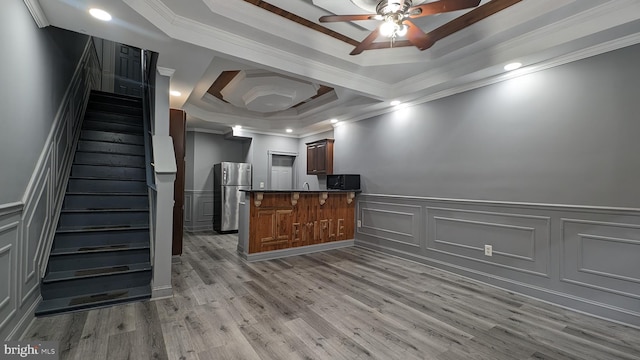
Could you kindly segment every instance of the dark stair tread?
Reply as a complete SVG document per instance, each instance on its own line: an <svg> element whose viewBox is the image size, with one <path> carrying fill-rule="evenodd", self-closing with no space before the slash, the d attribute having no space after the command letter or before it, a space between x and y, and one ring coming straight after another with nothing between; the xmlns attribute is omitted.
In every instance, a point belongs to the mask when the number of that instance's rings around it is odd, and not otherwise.
<svg viewBox="0 0 640 360"><path fill-rule="evenodd" d="M148 196L148 192L132 192L128 193L116 192L69 192L69 191L65 193L65 195L78 196ZM112 180L121 180L119 179L109 178L105 178ZM127 180L129 179L124 179ZM143 181L145 180L140 180Z"/></svg>
<svg viewBox="0 0 640 360"><path fill-rule="evenodd" d="M146 166L142 165L137 166L133 166L130 164L126 165L110 164L106 164L98 163L87 161L80 161L76 159L75 158L72 165L78 165L99 166L107 166L117 168L125 168L142 169L146 169Z"/></svg>
<svg viewBox="0 0 640 360"><path fill-rule="evenodd" d="M120 94L109 92L97 90L92 90L91 92L90 101L94 94L98 96L114 98L118 99L119 98L134 101L138 101L142 102L142 98L137 96L128 95Z"/></svg>
<svg viewBox="0 0 640 360"><path fill-rule="evenodd" d="M69 233L88 232L109 231L132 230L149 230L149 224L131 224L130 226L122 225L108 225L100 226L68 227L58 228L55 233Z"/></svg>
<svg viewBox="0 0 640 360"><path fill-rule="evenodd" d="M106 213L115 212L147 212L150 210L147 208L126 208L118 209L102 208L100 209L63 209L62 208L61 213L91 213L102 212Z"/></svg>
<svg viewBox="0 0 640 360"><path fill-rule="evenodd" d="M148 299L151 297L151 288L149 284L144 286L122 289L101 293L95 293L71 297L50 299L41 301L36 311L36 316L51 315L64 312L69 312L92 308L103 307L116 304Z"/></svg>
<svg viewBox="0 0 640 360"><path fill-rule="evenodd" d="M99 138L99 141L118 144L137 145L144 145L144 134L123 134L118 132L112 131L89 129L83 129L80 136L80 140L87 141L97 141L94 139ZM128 137L136 137L136 139L128 139L131 141L126 141L126 139L120 139L117 141L110 141L105 139L105 137L113 136L117 136L119 135L125 135Z"/></svg>
<svg viewBox="0 0 640 360"><path fill-rule="evenodd" d="M119 244L106 245L86 246L82 246L65 248L61 248L55 249L51 252L51 256L68 255L72 255L76 254L79 255L91 253L116 252L121 251L135 250L146 249L150 248L149 242L127 243L125 239L123 242Z"/></svg>
<svg viewBox="0 0 640 360"><path fill-rule="evenodd" d="M86 180L111 181L115 181L136 182L146 182L146 179L126 178L119 178L101 177L79 176L70 176L69 179Z"/></svg>
<svg viewBox="0 0 640 360"><path fill-rule="evenodd" d="M114 275L138 272L147 271L151 270L151 264L148 262L144 263L139 263L124 265L118 265L107 267L103 267L83 269L78 269L62 271L49 272L43 279L43 284L47 284L56 282L86 278L103 276L108 275Z"/></svg>

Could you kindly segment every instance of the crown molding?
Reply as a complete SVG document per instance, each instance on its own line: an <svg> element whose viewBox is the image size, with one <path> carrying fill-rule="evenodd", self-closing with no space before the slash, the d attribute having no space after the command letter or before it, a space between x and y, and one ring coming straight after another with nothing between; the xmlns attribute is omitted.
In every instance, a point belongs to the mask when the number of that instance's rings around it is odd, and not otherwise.
<svg viewBox="0 0 640 360"><path fill-rule="evenodd" d="M172 77L175 72L175 69L168 68L164 67L157 67L157 70L159 74L163 76Z"/></svg>
<svg viewBox="0 0 640 360"><path fill-rule="evenodd" d="M241 59L257 63L295 75L351 89L375 98L384 99L389 97L390 84L364 76L355 72L331 65L303 56L267 45L253 39L241 36L227 30L193 20L176 14L159 0L122 0L129 6L171 38L183 41L232 56Z"/></svg>
<svg viewBox="0 0 640 360"><path fill-rule="evenodd" d="M43 28L49 26L50 24L38 0L23 0L34 20L39 28Z"/></svg>
<svg viewBox="0 0 640 360"><path fill-rule="evenodd" d="M191 128L187 127L186 131L189 132L209 133L211 134L222 135L226 134L226 132L217 130L201 128L197 127Z"/></svg>

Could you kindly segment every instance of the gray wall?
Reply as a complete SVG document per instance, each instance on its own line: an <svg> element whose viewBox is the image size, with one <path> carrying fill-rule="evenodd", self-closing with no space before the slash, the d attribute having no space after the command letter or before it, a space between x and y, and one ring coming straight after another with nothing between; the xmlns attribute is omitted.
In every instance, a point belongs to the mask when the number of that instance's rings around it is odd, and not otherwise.
<svg viewBox="0 0 640 360"><path fill-rule="evenodd" d="M364 194L358 196L357 244L419 261L499 286L597 315L640 326L640 191L640 140L638 85L640 81L640 45L619 50L355 123L336 128L335 172L362 173ZM493 257L484 256L484 245L493 245Z"/></svg>
<svg viewBox="0 0 640 360"><path fill-rule="evenodd" d="M312 190L326 189L326 176L322 175L307 175L306 170L307 166L306 147L306 143L307 143L322 139L334 139L334 130L329 131L299 139L298 151L300 155L297 169L298 175L298 187L301 188L304 182L309 182L311 191ZM334 144L334 152L336 146L340 146L340 144Z"/></svg>
<svg viewBox="0 0 640 360"><path fill-rule="evenodd" d="M0 42L6 51L0 58L0 78L3 86L0 101L3 116L0 134L0 254L0 339L17 339L32 320L39 293L40 278L55 231L58 212L63 199L68 174L72 161L73 151L90 88L99 88L100 82L99 62L93 49L85 47L92 44L86 36L51 27L38 29L22 0L12 0L3 4L0 14Z"/></svg>
<svg viewBox="0 0 640 360"><path fill-rule="evenodd" d="M0 204L21 200L42 150L58 108L88 39L86 35L74 33L53 27L38 29L22 1L13 0L4 3L0 16L0 43L6 51L0 57L0 77L2 84L0 99L0 107L3 116L0 137L0 169L3 169L1 177Z"/></svg>
<svg viewBox="0 0 640 360"><path fill-rule="evenodd" d="M185 202L185 229L189 231L211 230L214 210L213 205L213 165L222 161L239 162L244 162L243 142L225 139L223 135L188 131L186 139Z"/></svg>
<svg viewBox="0 0 640 360"><path fill-rule="evenodd" d="M640 131L638 91L640 80L640 46L633 46L614 52L528 75L375 118L336 128L336 170L363 174L363 189L369 193L396 194L458 198L606 206L637 207L640 202L640 168L638 135Z"/></svg>
<svg viewBox="0 0 640 360"><path fill-rule="evenodd" d="M259 188L259 183L264 181L266 189L268 182L269 162L270 160L268 156L269 151L277 152L298 153L298 149L299 139L295 138L271 135L259 134L251 134L252 139L248 151L247 158L252 159L253 187L255 189ZM294 166L299 167L298 161L301 159L299 153ZM304 155L306 158L306 150Z"/></svg>

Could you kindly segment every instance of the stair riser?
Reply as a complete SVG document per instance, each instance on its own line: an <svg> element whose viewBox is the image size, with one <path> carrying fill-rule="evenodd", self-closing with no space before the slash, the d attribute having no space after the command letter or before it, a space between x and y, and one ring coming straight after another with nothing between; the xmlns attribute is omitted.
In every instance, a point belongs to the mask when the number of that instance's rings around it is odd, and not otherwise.
<svg viewBox="0 0 640 360"><path fill-rule="evenodd" d="M64 229L75 228L83 229L107 226L125 226L142 225L147 226L149 222L149 215L147 211L123 211L121 212L101 212L61 213L59 223L59 228Z"/></svg>
<svg viewBox="0 0 640 360"><path fill-rule="evenodd" d="M151 270L147 270L130 273L120 274L105 275L94 277L60 281L51 283L43 283L41 289L41 293L44 300L61 297L71 297L89 293L97 293L110 291L127 287L133 287L142 286L150 283L151 279Z"/></svg>
<svg viewBox="0 0 640 360"><path fill-rule="evenodd" d="M76 177L98 177L120 179L131 179L142 180L146 179L146 171L142 168L131 168L121 167L103 166L81 165L76 164L72 166L71 176Z"/></svg>
<svg viewBox="0 0 640 360"><path fill-rule="evenodd" d="M83 124L82 130L88 130L103 131L121 133L125 133L137 135L142 135L144 131L141 127L129 125L110 122L94 121L86 120Z"/></svg>
<svg viewBox="0 0 640 360"><path fill-rule="evenodd" d="M63 271L104 267L118 266L139 263L150 262L150 256L149 249L141 249L139 250L118 251L105 253L82 253L70 255L51 255L49 262L49 271Z"/></svg>
<svg viewBox="0 0 640 360"><path fill-rule="evenodd" d="M107 142L118 143L132 144L139 145L144 145L144 139L142 135L123 134L111 132L98 131L90 130L82 130L80 138L82 140L87 140Z"/></svg>
<svg viewBox="0 0 640 360"><path fill-rule="evenodd" d="M74 160L74 164L95 165L123 166L126 167L134 167L145 168L145 158L141 156L110 154L90 153L77 151Z"/></svg>
<svg viewBox="0 0 640 360"><path fill-rule="evenodd" d="M84 140L78 141L78 150L88 152L98 152L116 154L120 154L137 155L144 156L144 146L140 145L119 144L108 142L90 141Z"/></svg>
<svg viewBox="0 0 640 360"><path fill-rule="evenodd" d="M149 230L120 230L118 231L82 232L66 233L59 233L55 235L53 246L53 250L64 248L77 247L84 246L88 247L101 246L108 246L120 244L125 242L135 243L148 242L150 238Z"/></svg>
<svg viewBox="0 0 640 360"><path fill-rule="evenodd" d="M118 114L137 115L141 116L143 113L142 106L140 105L135 107L105 102L99 102L92 99L89 103L87 108L89 111L94 110L102 111L110 113Z"/></svg>
<svg viewBox="0 0 640 360"><path fill-rule="evenodd" d="M119 209L130 208L139 209L147 209L149 204L147 195L127 195L123 196L115 195L75 195L67 194L64 199L63 205L63 209Z"/></svg>
<svg viewBox="0 0 640 360"><path fill-rule="evenodd" d="M135 126L142 130L144 126L142 116L133 115L115 114L100 112L92 111L94 112L88 111L85 115L84 121L96 121L126 125Z"/></svg>
<svg viewBox="0 0 640 360"><path fill-rule="evenodd" d="M112 192L117 193L145 193L147 190L146 182L142 181L111 180L86 179L70 179L68 185L68 192L89 192L108 193Z"/></svg>
<svg viewBox="0 0 640 360"><path fill-rule="evenodd" d="M125 97L119 94L105 93L95 92L95 91L91 93L90 102L111 103L123 106L138 107L142 107L142 99L136 98Z"/></svg>

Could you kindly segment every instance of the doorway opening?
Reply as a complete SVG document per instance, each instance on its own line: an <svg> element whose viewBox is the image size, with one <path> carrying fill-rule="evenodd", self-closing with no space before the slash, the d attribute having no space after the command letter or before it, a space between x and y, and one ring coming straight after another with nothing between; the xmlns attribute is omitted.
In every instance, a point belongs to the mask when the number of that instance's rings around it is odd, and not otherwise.
<svg viewBox="0 0 640 360"><path fill-rule="evenodd" d="M293 153L271 152L270 150L269 155L269 172L268 183L267 185L269 189L278 190L289 190L295 188L296 180L296 160L297 154Z"/></svg>

